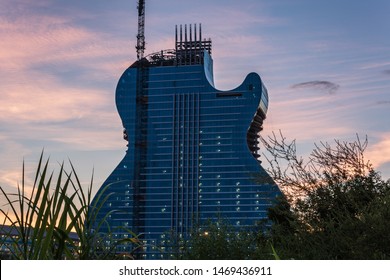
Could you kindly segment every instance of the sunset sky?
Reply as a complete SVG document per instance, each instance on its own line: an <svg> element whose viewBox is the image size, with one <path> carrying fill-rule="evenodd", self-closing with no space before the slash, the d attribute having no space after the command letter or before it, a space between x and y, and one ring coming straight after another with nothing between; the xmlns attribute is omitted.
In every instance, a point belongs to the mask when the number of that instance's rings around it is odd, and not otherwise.
<svg viewBox="0 0 390 280"><path fill-rule="evenodd" d="M174 47L174 32L176 24L202 23L203 36L211 38L213 43L214 75L217 88L225 90L238 86L249 72L258 72L269 90L270 103L263 136L279 130L289 139L298 141L298 154L306 156L318 141L355 140L357 134L362 138L368 136L369 145L366 155L387 180L390 175L390 0L357 1L341 0L240 0L200 0L194 1L146 0L146 54ZM89 182L93 170L96 190L124 156L127 144L122 138L122 125L115 106L115 88L120 75L136 58L137 0L33 0L0 0L0 185L11 191L21 179L22 161L26 162L30 178L43 148L56 169L57 163L71 159L83 182Z"/></svg>

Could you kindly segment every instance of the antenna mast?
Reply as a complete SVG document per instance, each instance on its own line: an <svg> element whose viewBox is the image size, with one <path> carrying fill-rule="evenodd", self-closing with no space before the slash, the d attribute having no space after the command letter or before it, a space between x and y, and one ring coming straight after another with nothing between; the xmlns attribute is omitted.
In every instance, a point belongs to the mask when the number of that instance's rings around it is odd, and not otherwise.
<svg viewBox="0 0 390 280"><path fill-rule="evenodd" d="M139 0L138 3L138 26L137 43L136 47L137 53L137 58L138 60L142 59L144 55L145 45L145 38L144 34L145 26L145 0Z"/></svg>

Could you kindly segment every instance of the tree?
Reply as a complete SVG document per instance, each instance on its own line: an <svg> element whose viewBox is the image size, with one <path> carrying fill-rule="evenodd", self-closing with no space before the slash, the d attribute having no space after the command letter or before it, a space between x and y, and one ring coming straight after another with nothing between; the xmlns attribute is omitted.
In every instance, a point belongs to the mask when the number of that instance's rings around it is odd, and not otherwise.
<svg viewBox="0 0 390 280"><path fill-rule="evenodd" d="M297 155L295 139L289 143L280 130L278 136L274 133L266 139L260 136L261 141L266 150L265 157L270 167L267 170L283 191L287 199L290 203L300 197L305 196L313 190L317 188L331 184L335 184L348 181L353 179L357 176L364 176L370 173L373 169L372 165L364 158L364 152L368 144L367 136L363 143L357 135L357 140L350 142L335 140L335 145L333 146L326 142L320 142L320 144L315 144L315 147L306 161L303 157Z"/></svg>
<svg viewBox="0 0 390 280"><path fill-rule="evenodd" d="M390 225L390 182L382 180L380 175L364 157L364 151L367 146L367 139L362 143L358 136L355 142L342 142L335 139L335 148L326 143L316 145L307 162L296 155L295 141L288 143L285 138L280 132L280 141L275 134L269 140L261 139L271 156L267 157L270 167L269 171L279 185L283 187L286 195L273 207L269 211L269 216L273 223L270 233L270 237L278 254L283 258L310 259L390 259L390 236L388 232ZM281 160L286 162L282 167Z"/></svg>
<svg viewBox="0 0 390 280"><path fill-rule="evenodd" d="M196 228L192 231L190 239L186 243L186 249L183 255L183 259L190 259L195 260L199 259L222 260L239 260L262 259L274 259L271 248L263 234L262 227L244 228L237 229L221 217L214 221L211 220L204 224Z"/></svg>

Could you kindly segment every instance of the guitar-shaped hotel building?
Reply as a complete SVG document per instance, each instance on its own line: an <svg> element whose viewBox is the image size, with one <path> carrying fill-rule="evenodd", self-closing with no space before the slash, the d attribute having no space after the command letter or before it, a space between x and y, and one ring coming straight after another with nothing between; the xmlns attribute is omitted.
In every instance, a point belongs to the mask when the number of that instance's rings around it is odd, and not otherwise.
<svg viewBox="0 0 390 280"><path fill-rule="evenodd" d="M241 229L252 226L267 217L267 210L281 191L260 164L258 139L268 108L268 93L259 75L255 73L249 73L241 85L231 91L220 91L214 87L211 39L203 39L201 25L176 26L175 48L145 56L141 55L120 77L116 90L116 104L124 129L124 138L128 142L125 156L105 182L95 197L107 198L98 214L99 219L107 218L107 224L98 229L104 232L110 228L115 240L129 236L128 230L140 235L140 239L147 244L138 254L138 258L155 259L164 258L173 252L168 239L174 237L187 239L193 227L219 217ZM119 245L117 250L124 253L132 250L131 245Z"/></svg>

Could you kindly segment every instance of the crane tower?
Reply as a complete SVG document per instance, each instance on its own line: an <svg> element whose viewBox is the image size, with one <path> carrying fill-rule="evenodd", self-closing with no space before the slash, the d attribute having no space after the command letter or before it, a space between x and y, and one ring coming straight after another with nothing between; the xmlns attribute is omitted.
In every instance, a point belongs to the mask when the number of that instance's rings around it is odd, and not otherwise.
<svg viewBox="0 0 390 280"><path fill-rule="evenodd" d="M144 33L145 27L145 0L139 0L138 3L138 26L137 43L136 47L137 53L137 59L139 60L143 58L145 49L145 37Z"/></svg>

